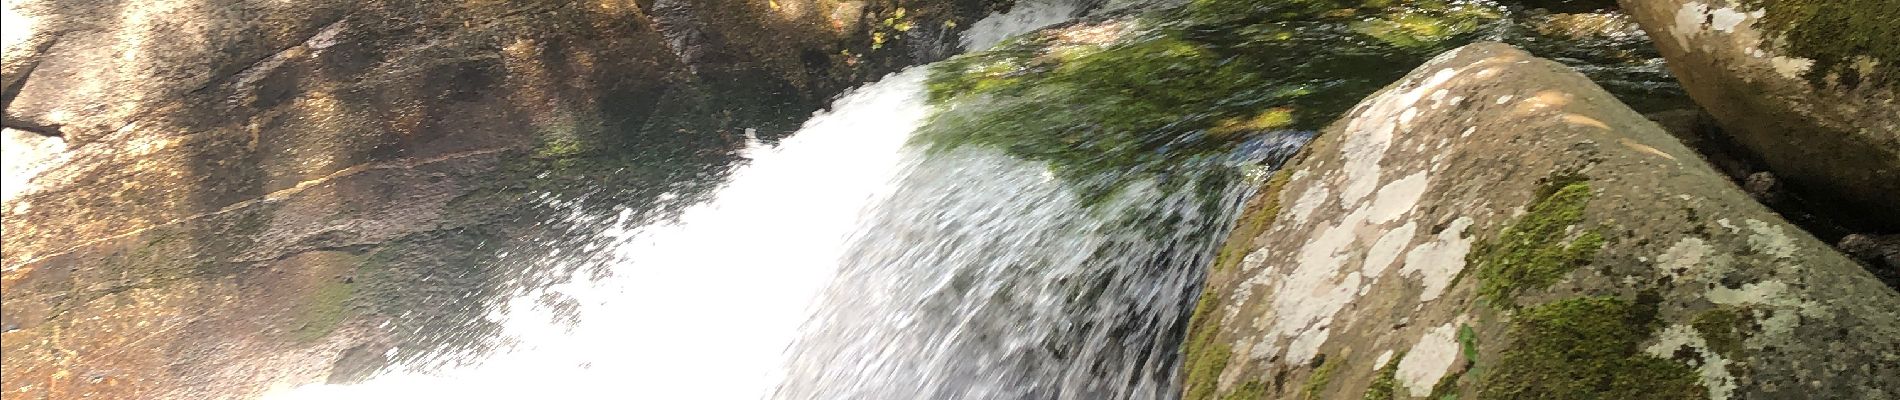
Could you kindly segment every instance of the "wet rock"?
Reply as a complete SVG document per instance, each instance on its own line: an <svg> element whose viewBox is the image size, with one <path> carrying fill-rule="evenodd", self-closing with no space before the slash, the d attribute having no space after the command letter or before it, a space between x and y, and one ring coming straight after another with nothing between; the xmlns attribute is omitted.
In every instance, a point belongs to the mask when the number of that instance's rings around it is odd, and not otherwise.
<svg viewBox="0 0 1900 400"><path fill-rule="evenodd" d="M361 382L371 377L389 362L385 354L390 349L382 345L366 343L346 350L336 359L326 380L330 384L349 384Z"/></svg>
<svg viewBox="0 0 1900 400"><path fill-rule="evenodd" d="M749 128L767 141L787 133L837 92L904 66L942 56L958 34L951 21L972 22L996 4L986 0L933 1L906 5L910 33L855 22L894 11L897 3L825 0L537 1L8 1L4 68L0 68L7 141L1 319L8 325L1 390L10 398L245 398L273 385L318 381L344 351L366 342L395 343L394 359L459 345L434 333L457 328L465 339L488 332L472 303L491 294L500 249L554 233L540 226L528 194L584 195L605 204L650 204L667 190L687 199L713 183L668 185L718 175L734 162ZM111 384L88 385L76 365L112 370ZM888 43L873 49L872 29L883 29ZM332 376L353 377L361 370L346 368Z"/></svg>
<svg viewBox="0 0 1900 400"><path fill-rule="evenodd" d="M1774 204L1779 202L1779 194L1781 187L1778 180L1773 173L1764 171L1751 174L1743 181L1743 189L1749 194L1765 204Z"/></svg>
<svg viewBox="0 0 1900 400"><path fill-rule="evenodd" d="M1870 270L1893 286L1900 287L1900 235L1886 235L1852 234L1843 238L1838 245L1841 250L1854 257L1869 264Z"/></svg>
<svg viewBox="0 0 1900 400"><path fill-rule="evenodd" d="M1544 9L1554 12L1562 13L1577 12L1586 12L1610 9L1615 9L1617 5L1615 0L1507 0L1502 3L1521 5L1528 8Z"/></svg>
<svg viewBox="0 0 1900 400"><path fill-rule="evenodd" d="M1900 297L1840 252L1777 217L1660 128L1575 71L1501 44L1479 44L1444 53L1355 107L1264 185L1212 266L1185 343L1184 383L1190 400L1234 394L1276 398L1568 398L1585 394L1607 398L1887 398L1900 392Z"/></svg>
<svg viewBox="0 0 1900 400"><path fill-rule="evenodd" d="M1887 1L1627 0L1621 2L1656 42L1671 69L1696 101L1711 113L1733 139L1760 157L1790 189L1838 214L1894 226L1900 223L1900 215L1889 208L1900 203L1900 32L1891 21L1900 17L1900 3Z"/></svg>

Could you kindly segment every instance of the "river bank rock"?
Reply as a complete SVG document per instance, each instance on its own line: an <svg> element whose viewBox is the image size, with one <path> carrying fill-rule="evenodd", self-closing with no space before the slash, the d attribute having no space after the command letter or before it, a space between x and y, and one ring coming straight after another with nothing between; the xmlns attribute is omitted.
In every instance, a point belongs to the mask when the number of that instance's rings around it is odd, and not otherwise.
<svg viewBox="0 0 1900 400"><path fill-rule="evenodd" d="M1652 37L1674 73L1693 98L1713 115L1728 134L1759 157L1794 189L1852 219L1873 220L1886 227L1900 226L1900 216L1890 205L1900 203L1900 29L1892 21L1900 17L1900 3L1889 1L1624 0L1621 5Z"/></svg>
<svg viewBox="0 0 1900 400"><path fill-rule="evenodd" d="M709 189L752 137L769 142L790 132L835 93L908 65L954 53L960 29L1002 4L981 0L904 3L874 0L436 1L205 1L28 0L6 3L3 77L7 169L3 217L4 372L0 392L11 398L245 398L279 386L362 378L385 354L400 359L456 346L491 329L472 305L493 294L508 252L529 253L520 243L561 236L531 196L586 197L600 204L678 205Z"/></svg>
<svg viewBox="0 0 1900 400"><path fill-rule="evenodd" d="M1353 109L1271 179L1243 216L1210 271L1183 349L1186 399L1319 398L1671 398L1888 398L1900 395L1900 297L1849 259L1754 201L1669 135L1573 70L1498 43L1474 44L1440 55Z"/></svg>

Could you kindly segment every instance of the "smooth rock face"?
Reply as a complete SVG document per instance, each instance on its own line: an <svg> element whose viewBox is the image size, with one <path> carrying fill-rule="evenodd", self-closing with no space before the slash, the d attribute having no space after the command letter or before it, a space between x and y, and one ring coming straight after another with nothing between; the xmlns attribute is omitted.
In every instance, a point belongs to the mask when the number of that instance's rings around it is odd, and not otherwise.
<svg viewBox="0 0 1900 400"><path fill-rule="evenodd" d="M987 13L990 2L978 0L913 3L900 19L895 4L855 0L499 1L213 1L22 0L5 4L4 106L7 140L4 216L4 374L0 389L6 398L247 398L273 386L360 379L385 361L454 345L408 334L447 330L479 336L482 326L441 326L481 320L475 304L496 281L495 260L512 243L547 235L528 195L587 193L608 203L660 204L662 192L686 199L715 183L753 131L766 141L790 132L833 94L896 68L945 56L956 47L957 25Z"/></svg>
<svg viewBox="0 0 1900 400"><path fill-rule="evenodd" d="M1438 398L1451 393L1463 398L1889 398L1900 396L1900 297L1847 258L1756 203L1669 135L1576 72L1502 44L1486 43L1447 52L1357 106L1270 181L1249 206L1209 276L1189 332L1185 378L1189 398Z"/></svg>
<svg viewBox="0 0 1900 400"><path fill-rule="evenodd" d="M1892 22L1900 18L1900 1L1623 0L1621 4L1647 31L1687 91L1736 141L1760 156L1774 172L1794 189L1842 210L1845 216L1877 220L1887 226L1900 226L1900 215L1890 208L1900 202L1900 33Z"/></svg>

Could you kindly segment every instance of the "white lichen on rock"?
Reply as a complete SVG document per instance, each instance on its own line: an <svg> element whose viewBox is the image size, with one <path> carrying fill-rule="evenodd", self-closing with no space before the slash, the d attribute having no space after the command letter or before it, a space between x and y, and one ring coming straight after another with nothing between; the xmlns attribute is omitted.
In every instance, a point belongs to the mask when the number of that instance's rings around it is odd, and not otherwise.
<svg viewBox="0 0 1900 400"><path fill-rule="evenodd" d="M1676 324L1668 327L1657 334L1657 343L1646 348L1645 352L1653 356L1666 359L1676 358L1678 352L1685 349L1696 354L1695 359L1685 361L1695 368L1703 385L1708 391L1708 399L1713 400L1725 400L1730 398L1738 386L1735 378L1728 369L1733 361L1727 359L1724 355L1712 350L1706 340L1691 326Z"/></svg>
<svg viewBox="0 0 1900 400"><path fill-rule="evenodd" d="M1752 233L1748 239L1749 245L1762 252L1784 260L1793 258L1798 248L1793 239L1784 233L1781 228L1760 220L1750 219L1745 221Z"/></svg>
<svg viewBox="0 0 1900 400"><path fill-rule="evenodd" d="M1417 230L1417 222L1407 222L1405 224L1387 231L1370 247L1361 270L1368 277L1376 280L1392 264L1413 240Z"/></svg>
<svg viewBox="0 0 1900 400"><path fill-rule="evenodd" d="M1406 257L1403 267L1400 272L1403 276L1417 276L1424 288L1419 295L1418 302L1427 302L1435 300L1443 294L1453 280L1466 266L1465 259L1472 246L1472 239L1465 236L1465 232L1475 221L1469 217L1460 217L1452 222L1450 226L1438 234L1435 240L1415 247Z"/></svg>
<svg viewBox="0 0 1900 400"><path fill-rule="evenodd" d="M1456 327L1448 323L1427 331L1411 349L1406 353L1406 357L1399 362L1396 376L1413 397L1421 397L1429 394L1433 387L1451 371L1459 357L1460 346L1456 338Z"/></svg>
<svg viewBox="0 0 1900 400"><path fill-rule="evenodd" d="M1302 226L1311 219L1313 213L1329 200L1332 194L1329 188L1324 183L1306 188L1290 209L1293 225Z"/></svg>

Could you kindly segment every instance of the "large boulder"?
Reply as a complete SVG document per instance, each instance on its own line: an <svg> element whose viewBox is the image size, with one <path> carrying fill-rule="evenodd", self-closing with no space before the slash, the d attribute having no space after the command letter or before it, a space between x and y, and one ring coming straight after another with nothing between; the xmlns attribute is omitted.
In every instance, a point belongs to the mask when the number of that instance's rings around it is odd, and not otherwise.
<svg viewBox="0 0 1900 400"><path fill-rule="evenodd" d="M1847 258L1759 205L1665 132L1575 71L1501 44L1474 44L1443 54L1356 106L1271 179L1248 207L1210 271L1184 347L1185 398L1471 398L1892 398L1900 395L1900 297Z"/></svg>
<svg viewBox="0 0 1900 400"><path fill-rule="evenodd" d="M498 255L541 234L529 194L588 195L602 204L677 205L714 186L751 135L768 141L792 130L833 94L906 65L946 56L955 49L958 28L983 15L994 2L979 0L912 2L853 0L455 1L213 1L26 0L6 2L3 85L7 161L3 217L4 372L0 385L7 398L243 398L273 386L358 379L391 355L402 359L457 345L433 336L479 337L484 325L477 300L492 293Z"/></svg>
<svg viewBox="0 0 1900 400"><path fill-rule="evenodd" d="M1900 226L1900 215L1890 208L1900 202L1900 23L1900 2L1885 0L1847 1L1741 0L1622 0L1623 7L1648 32L1690 95L1708 111L1735 141L1754 152L1793 189L1851 219L1870 219L1886 226Z"/></svg>

